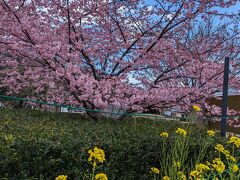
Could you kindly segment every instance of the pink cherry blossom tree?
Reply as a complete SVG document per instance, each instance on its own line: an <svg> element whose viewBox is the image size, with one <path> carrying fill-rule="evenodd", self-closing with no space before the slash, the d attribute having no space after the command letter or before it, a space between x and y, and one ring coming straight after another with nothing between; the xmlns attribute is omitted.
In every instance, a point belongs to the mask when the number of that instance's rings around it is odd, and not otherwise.
<svg viewBox="0 0 240 180"><path fill-rule="evenodd" d="M213 96L222 89L223 56L230 56L235 58L231 63L232 71L230 79L231 87L239 90L239 60L239 47L237 36L239 39L239 30L237 26L238 16L232 13L221 13L217 8L226 8L236 4L238 0L227 0L223 1L215 0L156 0L152 6L146 5L143 0L51 0L0 0L0 66L4 67L2 79L3 85L7 87L10 93L17 94L24 93L27 97L81 106L91 109L102 109L110 104L123 108L127 114L138 111L142 112L154 109L161 110L168 108L175 108L187 110L194 104L204 105L206 98ZM216 18L225 20L225 25L213 24L212 20ZM97 120L100 114L88 112L88 115ZM130 81L133 77L136 82Z"/></svg>

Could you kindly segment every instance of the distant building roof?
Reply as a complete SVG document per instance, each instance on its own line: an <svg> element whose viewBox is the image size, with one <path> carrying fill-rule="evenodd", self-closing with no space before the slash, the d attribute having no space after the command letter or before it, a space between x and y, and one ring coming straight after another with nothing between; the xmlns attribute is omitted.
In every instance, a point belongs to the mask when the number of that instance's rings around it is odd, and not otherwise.
<svg viewBox="0 0 240 180"><path fill-rule="evenodd" d="M228 106L229 108L234 110L236 111L240 111L240 95L232 95L228 96ZM211 98L208 100L210 104L215 104L213 105L221 106L222 100L222 99Z"/></svg>

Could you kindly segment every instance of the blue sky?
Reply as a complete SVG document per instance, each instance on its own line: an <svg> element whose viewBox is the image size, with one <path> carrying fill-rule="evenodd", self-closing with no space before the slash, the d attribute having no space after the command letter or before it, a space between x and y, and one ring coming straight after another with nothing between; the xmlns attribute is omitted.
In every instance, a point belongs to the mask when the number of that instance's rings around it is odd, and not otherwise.
<svg viewBox="0 0 240 180"><path fill-rule="evenodd" d="M240 11L240 1L238 2L236 2L238 3L234 6L227 8L217 8L219 11L224 12L228 12L229 13L234 12L235 13ZM147 3L148 4L150 5L154 3L155 0L145 0Z"/></svg>

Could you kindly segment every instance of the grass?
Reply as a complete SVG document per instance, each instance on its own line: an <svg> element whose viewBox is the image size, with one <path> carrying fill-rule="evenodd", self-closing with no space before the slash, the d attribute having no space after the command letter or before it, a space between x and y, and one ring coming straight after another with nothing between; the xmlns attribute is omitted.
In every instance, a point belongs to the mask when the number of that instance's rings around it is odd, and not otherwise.
<svg viewBox="0 0 240 180"><path fill-rule="evenodd" d="M97 146L103 149L106 154L106 162L97 170L100 172L105 172L108 176L110 180L113 179L129 180L134 179L150 179L151 176L149 171L152 166L156 167L160 166L161 159L162 141L159 135L160 132L167 131L174 134L176 127L180 127L187 128L185 125L173 122L156 121L143 119L137 119L136 121L129 119L122 121L115 121L108 119L102 119L98 124L87 117L77 114L52 113L48 112L22 109L0 109L0 177L10 179L52 179L61 174L67 174L70 179L84 179L90 172L91 166L87 160L88 156L87 151ZM206 136L206 127L202 126L198 126L189 128L189 132L192 136L190 150L187 158L192 162L189 166L194 167L194 159L199 152L199 148L204 142L203 140ZM211 159L214 155L214 144L209 144L207 148L208 154L203 155L204 160ZM221 142L221 139L214 140Z"/></svg>

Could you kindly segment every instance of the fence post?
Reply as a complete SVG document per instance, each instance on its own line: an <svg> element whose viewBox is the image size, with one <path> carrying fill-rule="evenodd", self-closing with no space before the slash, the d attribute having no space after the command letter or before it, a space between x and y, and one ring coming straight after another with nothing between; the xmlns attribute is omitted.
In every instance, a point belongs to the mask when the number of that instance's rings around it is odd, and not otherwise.
<svg viewBox="0 0 240 180"><path fill-rule="evenodd" d="M224 67L224 76L223 87L222 104L222 109L221 126L221 135L222 137L226 137L226 128L227 122L226 124L227 118L227 114L228 98L228 84L229 68L229 57L227 57L225 58Z"/></svg>

